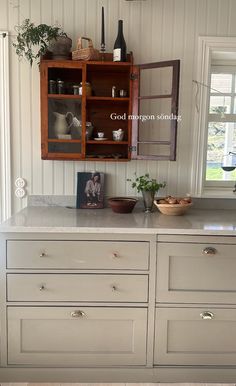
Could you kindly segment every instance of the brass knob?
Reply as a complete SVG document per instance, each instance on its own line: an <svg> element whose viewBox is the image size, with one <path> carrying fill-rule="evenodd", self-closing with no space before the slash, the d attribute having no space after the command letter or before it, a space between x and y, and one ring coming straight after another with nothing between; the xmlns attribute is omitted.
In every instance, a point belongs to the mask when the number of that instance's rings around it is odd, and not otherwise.
<svg viewBox="0 0 236 386"><path fill-rule="evenodd" d="M113 285L112 284L112 288L111 286L113 292L118 291L118 290L117 286Z"/></svg>
<svg viewBox="0 0 236 386"><path fill-rule="evenodd" d="M207 247L203 249L202 253L208 255L214 255L218 252L217 251L214 247Z"/></svg>
<svg viewBox="0 0 236 386"><path fill-rule="evenodd" d="M45 290L45 286L43 285L41 285L39 289L41 290L39 291L41 291Z"/></svg>
<svg viewBox="0 0 236 386"><path fill-rule="evenodd" d="M43 251L40 255L40 257L44 257L48 255L44 252Z"/></svg>
<svg viewBox="0 0 236 386"><path fill-rule="evenodd" d="M84 312L81 310L75 310L77 311L72 311L70 315L75 318L85 317L86 316L85 312Z"/></svg>
<svg viewBox="0 0 236 386"><path fill-rule="evenodd" d="M113 252L113 258L119 258L119 256L117 252Z"/></svg>
<svg viewBox="0 0 236 386"><path fill-rule="evenodd" d="M200 315L202 319L207 320L212 320L214 318L214 314L212 312L208 311L205 311L200 314Z"/></svg>

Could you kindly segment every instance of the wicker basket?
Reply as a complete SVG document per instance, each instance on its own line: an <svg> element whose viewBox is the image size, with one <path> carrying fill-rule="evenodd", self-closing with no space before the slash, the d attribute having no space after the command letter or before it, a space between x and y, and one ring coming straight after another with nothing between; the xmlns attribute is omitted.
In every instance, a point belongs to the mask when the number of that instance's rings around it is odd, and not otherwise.
<svg viewBox="0 0 236 386"><path fill-rule="evenodd" d="M88 61L95 60L93 61L99 60L100 56L99 51L95 49L94 49L92 41L90 38L82 37L80 37L79 39L78 37L77 50L73 51L72 54L72 60L81 60ZM88 42L88 47L86 48L82 48L82 40L87 40Z"/></svg>

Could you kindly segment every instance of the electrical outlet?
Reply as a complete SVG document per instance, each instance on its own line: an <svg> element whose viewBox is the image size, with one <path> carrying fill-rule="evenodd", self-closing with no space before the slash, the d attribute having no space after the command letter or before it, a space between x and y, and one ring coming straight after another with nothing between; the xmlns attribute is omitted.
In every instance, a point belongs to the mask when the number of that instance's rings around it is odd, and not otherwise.
<svg viewBox="0 0 236 386"><path fill-rule="evenodd" d="M15 191L15 196L18 198L23 198L26 194L26 193L25 189L19 187L19 189L18 187Z"/></svg>
<svg viewBox="0 0 236 386"><path fill-rule="evenodd" d="M21 188L25 187L26 183L25 179L24 179L20 177L19 177L18 178L17 177L15 181L15 185L17 188Z"/></svg>

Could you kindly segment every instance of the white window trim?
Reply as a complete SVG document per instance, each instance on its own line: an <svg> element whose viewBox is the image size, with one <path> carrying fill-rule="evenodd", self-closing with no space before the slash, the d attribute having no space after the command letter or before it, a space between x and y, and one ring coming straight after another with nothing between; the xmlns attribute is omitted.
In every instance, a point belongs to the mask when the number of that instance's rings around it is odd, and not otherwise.
<svg viewBox="0 0 236 386"><path fill-rule="evenodd" d="M232 187L224 188L208 187L204 186L205 165L206 159L207 140L208 106L208 95L209 91L207 87L201 87L200 85L198 98L195 98L194 126L191 176L191 195L198 197L222 197L235 198L235 194L232 190ZM198 42L197 68L195 80L206 85L209 85L210 77L210 70L212 62L212 51L223 51L236 52L236 37L218 37L200 36Z"/></svg>
<svg viewBox="0 0 236 386"><path fill-rule="evenodd" d="M1 193L0 198L1 212L1 216L0 220L3 221L10 217L11 213L11 166L10 143L10 135L9 92L9 37L7 31L0 31L0 85L1 83L0 92L0 147L0 170L1 174L0 183L0 187Z"/></svg>

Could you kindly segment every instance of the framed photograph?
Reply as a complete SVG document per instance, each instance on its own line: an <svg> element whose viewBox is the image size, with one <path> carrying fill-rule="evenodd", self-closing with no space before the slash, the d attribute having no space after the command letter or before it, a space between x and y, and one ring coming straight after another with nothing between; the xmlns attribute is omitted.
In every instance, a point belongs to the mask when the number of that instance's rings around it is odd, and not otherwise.
<svg viewBox="0 0 236 386"><path fill-rule="evenodd" d="M76 208L81 209L97 209L104 208L104 173L96 172L77 172L77 197Z"/></svg>

